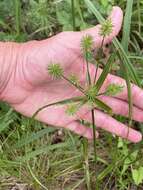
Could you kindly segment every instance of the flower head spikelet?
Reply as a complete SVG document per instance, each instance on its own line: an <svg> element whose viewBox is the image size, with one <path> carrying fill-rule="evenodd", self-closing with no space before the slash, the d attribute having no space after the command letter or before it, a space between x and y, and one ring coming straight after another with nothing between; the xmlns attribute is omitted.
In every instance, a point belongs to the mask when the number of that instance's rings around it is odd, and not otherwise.
<svg viewBox="0 0 143 190"><path fill-rule="evenodd" d="M122 86L118 84L113 83L107 86L105 94L109 96L114 96L118 94L123 91L124 86L122 84Z"/></svg>
<svg viewBox="0 0 143 190"><path fill-rule="evenodd" d="M64 72L62 66L61 68L60 64L50 64L48 67L48 71L49 75L53 77L55 79L60 79L62 77L63 73Z"/></svg>
<svg viewBox="0 0 143 190"><path fill-rule="evenodd" d="M113 25L111 19L109 19L105 21L101 26L99 34L104 37L107 36L109 36L112 32L113 29Z"/></svg>
<svg viewBox="0 0 143 190"><path fill-rule="evenodd" d="M72 103L68 105L67 105L65 113L69 116L72 116L76 114L78 110L79 109L78 104Z"/></svg>
<svg viewBox="0 0 143 190"><path fill-rule="evenodd" d="M91 62L92 59L93 61L93 55L94 45L94 41L92 36L90 35L85 35L81 40L81 52L83 56L85 59L86 60L90 62Z"/></svg>
<svg viewBox="0 0 143 190"><path fill-rule="evenodd" d="M83 36L83 38L81 40L81 49L83 53L88 52L86 51L91 51L93 48L94 43L93 38L91 35L87 35Z"/></svg>

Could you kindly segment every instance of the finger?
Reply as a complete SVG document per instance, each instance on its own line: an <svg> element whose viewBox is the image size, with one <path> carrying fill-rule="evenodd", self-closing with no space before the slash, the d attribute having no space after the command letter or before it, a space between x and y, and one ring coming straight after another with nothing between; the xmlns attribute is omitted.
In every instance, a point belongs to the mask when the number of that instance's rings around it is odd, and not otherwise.
<svg viewBox="0 0 143 190"><path fill-rule="evenodd" d="M65 126L64 128L66 128L81 136L85 137L89 139L93 139L93 134L92 129L85 126L76 121L74 121L70 123ZM99 135L97 131L96 132L96 137L100 136Z"/></svg>
<svg viewBox="0 0 143 190"><path fill-rule="evenodd" d="M96 110L95 111L95 122L96 126L105 130L114 134L123 138L128 139L128 140L133 142L136 143L140 141L141 141L142 137L141 133L131 128L130 128L122 123L118 121L106 114L100 111ZM90 122L92 121L91 119L91 115L89 111L88 113L84 115L84 119Z"/></svg>
<svg viewBox="0 0 143 190"><path fill-rule="evenodd" d="M119 99L111 97L103 96L101 98L101 95L99 99L106 103L108 106L112 108L113 112L113 113L127 117L128 117L129 113L129 108L128 103ZM143 122L143 110L140 109L134 106L133 107L132 114L133 120L140 122Z"/></svg>
<svg viewBox="0 0 143 190"><path fill-rule="evenodd" d="M87 35L91 35L92 36L94 41L94 45L96 48L100 47L102 42L103 38L100 34L101 25L100 24L93 27L80 32L62 32L57 35L50 38L51 43L50 44L52 48L52 43L53 39L56 40L57 44L61 44L59 45L68 49L70 48L70 49L75 51L75 53L79 53L79 50L81 50L81 41L83 37ZM121 8L114 6L116 7L113 7L112 11L109 17L107 18L111 19L112 27L113 25L111 34L105 37L104 41L104 45L109 43L111 42L113 38L117 36L121 28L122 23L123 19L123 13L121 9ZM47 50L47 42L49 42L49 38L48 40L45 40L41 41L42 47L46 47ZM58 45L57 48L59 48Z"/></svg>
<svg viewBox="0 0 143 190"><path fill-rule="evenodd" d="M106 44L110 43L115 36L117 36L121 28L123 19L123 13L120 7L114 6L116 7L113 7L112 11L109 17L107 18L111 19L112 27L113 25L112 31L110 35L105 37L104 44ZM95 47L100 47L100 46L102 42L103 38L100 34L101 25L98 25L94 27L86 30L81 33L84 34L88 34L93 36L95 43Z"/></svg>

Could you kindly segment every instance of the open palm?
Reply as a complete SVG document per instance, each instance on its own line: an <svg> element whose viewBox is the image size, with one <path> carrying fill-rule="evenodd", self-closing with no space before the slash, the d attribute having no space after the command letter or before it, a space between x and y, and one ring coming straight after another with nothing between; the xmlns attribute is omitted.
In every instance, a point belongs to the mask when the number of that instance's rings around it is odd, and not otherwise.
<svg viewBox="0 0 143 190"><path fill-rule="evenodd" d="M100 24L95 27L81 32L63 32L49 39L40 41L32 41L22 44L18 54L22 57L17 61L19 61L7 86L3 100L7 101L14 109L26 116L30 117L41 107L47 104L62 100L68 98L77 96L81 94L77 89L73 87L67 82L63 80L54 80L48 75L47 68L49 63L59 63L63 67L65 75L68 75L72 73L77 75L84 86L85 82L85 70L83 66L83 60L80 49L80 43L83 36L89 34L93 36L95 47L96 49L101 45L102 39L99 34ZM39 121L56 126L60 126L71 130L78 134L86 137L92 140L92 129L86 127L80 124L76 120L80 118L85 120L91 122L91 117L90 112L87 107L83 107L76 115L71 117L65 114L65 106L56 105L42 110L36 117ZM128 127L101 111L95 109L95 120L96 126L104 129L110 132L128 139L133 142L137 142L141 140L141 134L133 129L130 129L128 135ZM126 116L128 116L127 92L126 88L116 97L101 96L100 98L113 109L114 113ZM140 122L143 122L143 102L141 105L140 99L143 98L143 91L135 85L132 85L132 90L134 106L133 111L133 119ZM111 42L113 38L117 35L120 30L122 22L122 10L118 7L114 7L110 17L113 24L113 29L112 34L105 39L105 44ZM103 85L102 89L104 89L112 82L126 85L124 80L116 76L109 75ZM90 69L91 76L93 76L95 69L91 64ZM100 69L98 75L102 72Z"/></svg>

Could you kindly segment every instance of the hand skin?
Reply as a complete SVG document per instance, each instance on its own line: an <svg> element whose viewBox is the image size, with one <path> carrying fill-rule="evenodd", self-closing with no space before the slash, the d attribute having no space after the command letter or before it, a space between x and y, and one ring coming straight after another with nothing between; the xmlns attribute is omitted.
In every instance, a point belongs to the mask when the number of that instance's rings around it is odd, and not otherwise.
<svg viewBox="0 0 143 190"><path fill-rule="evenodd" d="M73 73L80 77L80 81L83 85L85 82L85 74L84 63L80 49L80 44L82 37L88 34L93 36L95 48L101 47L102 38L99 34L100 24L95 27L81 32L62 32L55 36L45 40L39 41L32 41L20 44L11 42L5 43L0 42L0 62L1 66L0 75L0 100L8 103L17 111L26 116L30 117L42 106L53 102L80 95L80 92L63 80L54 80L48 75L47 70L48 64L53 63L60 63L64 70L66 75ZM45 123L57 126L61 126L70 130L89 139L93 139L92 129L78 123L77 119L81 118L87 121L91 122L91 112L86 106L80 109L76 116L71 117L65 114L65 106L56 105L45 109L37 115L36 119ZM95 120L96 126L117 135L127 139L135 143L141 141L142 137L141 133L135 130L130 128L128 132L128 126L119 122L107 114L95 109ZM113 109L114 113L126 116L128 115L127 91L125 82L122 78L109 74L101 89L103 90L111 83L117 83L125 86L123 91L115 97L100 96L100 98ZM132 95L134 107L133 108L133 119L140 122L143 122L143 90L133 84L132 85ZM121 28L123 15L122 10L118 7L114 7L110 16L113 26L113 30L110 36L106 37L104 44L110 43L114 37L118 34ZM95 68L90 63L90 72L93 79ZM97 76L101 73L101 69L100 69Z"/></svg>

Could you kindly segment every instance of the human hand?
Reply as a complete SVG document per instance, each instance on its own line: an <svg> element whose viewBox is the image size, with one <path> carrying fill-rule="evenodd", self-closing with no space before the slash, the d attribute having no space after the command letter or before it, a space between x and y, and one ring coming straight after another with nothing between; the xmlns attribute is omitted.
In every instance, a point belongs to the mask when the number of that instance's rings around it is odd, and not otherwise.
<svg viewBox="0 0 143 190"><path fill-rule="evenodd" d="M1 95L1 99L7 102L16 110L26 116L30 117L41 107L47 104L82 94L75 88L63 80L54 80L48 75L47 68L49 63L60 63L67 76L72 73L77 74L82 84L85 84L85 71L83 68L83 59L81 55L80 44L82 37L88 34L93 36L95 48L101 47L102 37L99 36L100 24L95 27L81 32L63 32L46 40L38 41L32 41L22 44L15 45L18 53L15 54L16 64L14 64L11 74L11 77L7 83ZM87 107L83 107L75 116L70 117L65 112L65 106L57 105L45 109L38 113L36 119L45 123L66 128L89 139L93 138L92 129L80 124L77 120L78 118L91 122L91 114ZM128 132L128 126L119 122L110 116L103 112L95 109L95 123L97 127L105 130L134 142L139 142L142 138L141 134L135 130L130 128ZM123 91L115 97L101 96L100 98L113 109L113 113L128 116L127 90L125 86ZM140 101L143 99L143 91L138 87L132 84L132 91L134 107L133 108L133 119L140 122L143 122L143 102ZM123 16L120 7L114 7L110 16L113 26L113 30L109 37L105 38L104 44L110 43L120 30ZM102 89L104 89L112 82L126 86L125 80L113 75L109 75L103 85ZM92 64L90 66L90 72L92 77L94 75L95 69ZM100 68L98 75L102 72Z"/></svg>

